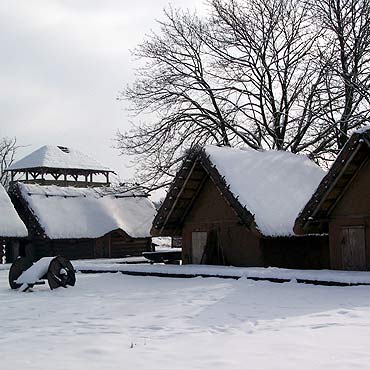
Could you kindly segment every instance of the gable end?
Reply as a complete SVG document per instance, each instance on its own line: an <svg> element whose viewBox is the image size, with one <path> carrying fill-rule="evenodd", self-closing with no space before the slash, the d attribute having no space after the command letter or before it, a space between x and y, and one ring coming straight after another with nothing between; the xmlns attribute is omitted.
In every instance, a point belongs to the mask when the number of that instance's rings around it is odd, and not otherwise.
<svg viewBox="0 0 370 370"><path fill-rule="evenodd" d="M173 182L162 205L158 211L157 215L154 220L151 232L153 236L180 236L184 220L191 208L199 193L202 189L207 179L210 178L216 186L227 203L234 211L239 219L240 223L249 226L254 223L254 217L238 200L230 190L230 186L226 182L224 177L220 175L215 165L211 162L209 157L204 150L197 149L190 152L184 161Z"/></svg>

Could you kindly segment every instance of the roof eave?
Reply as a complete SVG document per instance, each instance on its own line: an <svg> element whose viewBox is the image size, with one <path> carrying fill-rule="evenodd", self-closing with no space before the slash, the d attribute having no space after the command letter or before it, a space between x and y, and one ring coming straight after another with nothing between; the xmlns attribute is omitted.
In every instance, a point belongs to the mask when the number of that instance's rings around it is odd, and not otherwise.
<svg viewBox="0 0 370 370"><path fill-rule="evenodd" d="M219 173L216 167L211 161L209 156L204 149L199 149L189 153L185 159L172 184L163 203L158 212L153 222L153 226L151 232L151 236L180 236L182 228L180 224L176 228L166 226L171 215L176 206L177 202L189 179L196 162L198 161L219 190L221 194L229 206L233 209L240 221L240 223L245 225L257 234L261 235L260 231L256 228L254 217L246 208L245 206L241 205L237 197L231 192L230 187L226 182L224 177ZM177 190L176 194L172 194L174 190Z"/></svg>
<svg viewBox="0 0 370 370"><path fill-rule="evenodd" d="M78 168L74 168L54 167L47 167L43 166L41 167L37 167L17 168L7 168L3 171L5 172L18 171L16 172L36 171L52 170L73 171L86 171L98 173L107 173L107 172L111 173L116 174L116 172L112 170L108 169L96 169Z"/></svg>
<svg viewBox="0 0 370 370"><path fill-rule="evenodd" d="M320 232L328 219L328 215L324 218L320 217L320 218L315 217L318 213L322 205L325 201L330 193L335 187L339 180L364 144L370 149L370 143L368 130L364 132L354 133L349 140L338 156L330 169L319 185L317 189L308 202L295 221L294 232L300 235L310 232Z"/></svg>

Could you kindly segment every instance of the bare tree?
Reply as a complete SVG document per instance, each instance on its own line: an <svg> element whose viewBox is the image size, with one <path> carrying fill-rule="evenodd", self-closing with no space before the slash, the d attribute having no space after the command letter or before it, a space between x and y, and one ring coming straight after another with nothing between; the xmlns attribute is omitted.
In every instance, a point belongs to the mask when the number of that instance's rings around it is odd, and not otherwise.
<svg viewBox="0 0 370 370"><path fill-rule="evenodd" d="M194 14L171 10L167 11L159 33L154 34L136 49L135 55L148 63L139 71L136 83L124 91L120 97L133 103L133 112L140 115L150 112L154 122L137 124L131 131L118 134L118 146L122 153L134 155L139 165L137 181L151 188L159 187L167 184L187 149L208 143L235 146L247 146L256 149L269 148L307 154L319 162L333 157L344 139L339 136L364 123L369 110L364 103L368 101L368 40L363 9L369 0L359 0L355 17L352 10L352 27L347 20L342 33L347 40L351 38L362 46L347 46L345 64L338 62L342 53L339 34L331 30L330 13L324 3L330 4L335 0L325 0L316 7L304 0L211 0L209 4L210 15L202 20ZM343 66L350 65L350 78L344 71ZM357 41L361 34L362 42Z"/></svg>
<svg viewBox="0 0 370 370"><path fill-rule="evenodd" d="M203 31L203 24L196 15L170 9L165 12L166 21L160 22L161 29L159 34L154 34L135 51L135 55L146 60L146 65L138 71L138 77L135 84L122 93L121 98L130 100L134 104L133 111L138 114L146 112L156 113L157 122L147 124L143 123L135 127L129 132L118 134L118 147L124 153L139 157L139 176L136 180L144 185L155 186L165 184L172 175L185 150L200 145L210 142L222 145L229 145L230 141L226 131L225 114L225 103L219 99L218 92L213 85L210 65L204 42L199 36Z"/></svg>
<svg viewBox="0 0 370 370"><path fill-rule="evenodd" d="M324 32L323 43L326 49L322 56L325 63L330 66L327 71L326 77L327 81L322 100L330 103L330 109L326 118L335 129L334 133L338 150L346 143L350 131L369 121L370 115L370 0L321 0L310 3L316 23Z"/></svg>
<svg viewBox="0 0 370 370"><path fill-rule="evenodd" d="M7 188L10 180L8 172L4 172L5 169L11 165L14 161L15 156L17 148L18 148L17 143L15 138L2 138L0 141L0 183Z"/></svg>
<svg viewBox="0 0 370 370"><path fill-rule="evenodd" d="M225 98L233 105L238 124L236 128L241 136L250 136L259 148L266 148L308 153L326 138L330 128L318 123L320 114L319 92L324 82L325 66L316 63L319 54L318 41L321 35L313 28L309 7L298 0L250 0L245 2L235 1L213 0L212 31L209 36L209 43L219 67L219 74L228 88L228 94Z"/></svg>

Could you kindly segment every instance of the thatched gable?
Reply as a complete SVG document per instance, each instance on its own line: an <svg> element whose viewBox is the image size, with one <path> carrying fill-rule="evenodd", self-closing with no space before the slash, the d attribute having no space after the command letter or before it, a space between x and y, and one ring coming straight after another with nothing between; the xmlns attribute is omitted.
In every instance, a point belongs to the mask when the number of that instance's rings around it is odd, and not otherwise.
<svg viewBox="0 0 370 370"><path fill-rule="evenodd" d="M296 219L294 230L297 234L327 232L328 219L335 206L340 200L345 191L351 183L355 176L369 158L370 154L370 127L366 127L353 133L353 134L340 153L327 174L323 179L315 192L307 203L302 211Z"/></svg>
<svg viewBox="0 0 370 370"><path fill-rule="evenodd" d="M181 235L183 221L194 203L206 180L210 178L226 201L238 217L240 223L259 234L265 236L293 236L293 227L296 216L316 188L325 173L306 157L282 151L258 151L250 149L242 150L222 147L208 146L203 149L189 153L170 188L167 195L153 223L152 234L158 236L162 235L172 236Z"/></svg>
<svg viewBox="0 0 370 370"><path fill-rule="evenodd" d="M210 160L209 156L204 149L196 149L188 154L169 189L167 195L154 220L151 232L153 236L181 236L181 224L203 186L209 176L216 185L219 190L226 201L235 212L239 219L240 223L250 227L254 220L253 215L244 207L239 202L236 196L230 190L230 186L226 183L225 178L218 171L216 167Z"/></svg>

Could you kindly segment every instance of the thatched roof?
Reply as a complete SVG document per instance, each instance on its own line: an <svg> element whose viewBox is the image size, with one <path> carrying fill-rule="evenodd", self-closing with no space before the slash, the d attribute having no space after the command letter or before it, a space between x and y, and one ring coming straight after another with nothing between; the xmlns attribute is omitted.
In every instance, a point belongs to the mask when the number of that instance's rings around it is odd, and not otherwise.
<svg viewBox="0 0 370 370"><path fill-rule="evenodd" d="M84 170L100 172L114 172L107 167L104 166L94 159L79 151L73 148L60 146L46 145L31 153L25 157L9 166L6 171L18 171L36 169L53 169Z"/></svg>
<svg viewBox="0 0 370 370"><path fill-rule="evenodd" d="M4 187L0 183L0 238L13 238L26 237L28 236L28 232L24 224L21 220L16 211Z"/></svg>
<svg viewBox="0 0 370 370"><path fill-rule="evenodd" d="M364 128L354 132L340 153L327 174L323 179L315 192L307 203L302 211L297 218L294 229L296 233L302 234L304 233L327 232L327 221L329 216L335 205L340 199L346 188L361 167L369 157L370 153L370 126Z"/></svg>
<svg viewBox="0 0 370 370"><path fill-rule="evenodd" d="M180 235L183 221L193 204L205 181L209 178L213 181L223 197L235 212L240 222L266 236L288 236L293 235L293 226L297 215L312 194L323 177L326 173L306 157L282 151L258 151L251 149L240 150L227 147L206 146L204 149L191 152L185 160L172 185L154 221L152 231L153 235Z"/></svg>
<svg viewBox="0 0 370 370"><path fill-rule="evenodd" d="M85 239L98 238L114 230L121 230L132 237L150 237L150 229L155 213L155 209L152 203L146 196L133 194L119 188L83 188L52 186L45 186L17 183L12 190L14 195L18 198L28 214L32 217L40 236L51 239Z"/></svg>

